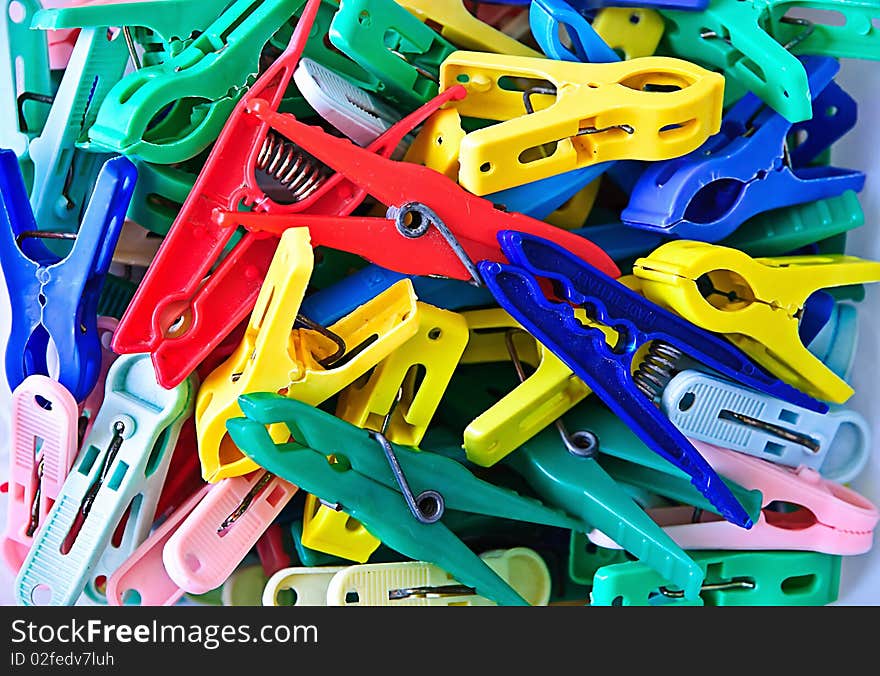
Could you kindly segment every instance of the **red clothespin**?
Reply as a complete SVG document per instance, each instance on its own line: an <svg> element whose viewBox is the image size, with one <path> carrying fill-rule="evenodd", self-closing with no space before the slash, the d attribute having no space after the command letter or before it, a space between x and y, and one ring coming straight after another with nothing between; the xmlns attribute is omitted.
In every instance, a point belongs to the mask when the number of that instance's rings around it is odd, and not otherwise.
<svg viewBox="0 0 880 676"><path fill-rule="evenodd" d="M279 524L273 522L256 543L256 550L262 565L263 571L268 578L277 572L291 565L291 558L284 546L284 537L283 530Z"/></svg>
<svg viewBox="0 0 880 676"><path fill-rule="evenodd" d="M329 176L290 141L272 132L267 124L251 111L251 103L260 98L265 108L276 110L285 93L309 35L320 0L309 0L284 53L271 65L235 107L180 212L137 291L114 336L113 347L117 353L150 352L160 385L169 389L179 383L251 312L277 244L277 238L263 233L247 233L217 265L235 229L217 222L218 215L246 206L255 211L276 214L348 215L362 202L367 192L339 175ZM449 98L438 97L393 126L370 146L368 152L390 156L404 138ZM290 204L275 201L257 184L256 168L274 177Z"/></svg>
<svg viewBox="0 0 880 676"><path fill-rule="evenodd" d="M620 277L619 269L603 250L585 238L519 213L502 211L486 199L471 194L445 175L421 165L393 160L357 146L350 141L332 136L318 127L304 124L291 115L278 113L267 101L254 100L248 108L274 130L378 200L389 207L386 218L372 217L305 214L247 213L231 210L217 216L218 222L228 224L231 230L241 224L250 230L270 232L279 236L288 227L309 227L313 245L331 247L359 255L377 264L404 274L441 276L481 283L475 263L479 261L507 262L497 239L498 231L509 229L549 239L612 277ZM439 95L459 100L465 93L464 88L457 85Z"/></svg>

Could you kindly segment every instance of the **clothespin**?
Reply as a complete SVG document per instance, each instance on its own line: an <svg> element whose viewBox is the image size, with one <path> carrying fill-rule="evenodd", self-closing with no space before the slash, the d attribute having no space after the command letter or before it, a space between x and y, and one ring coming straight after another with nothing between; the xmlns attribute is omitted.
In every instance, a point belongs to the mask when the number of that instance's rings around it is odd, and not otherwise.
<svg viewBox="0 0 880 676"><path fill-rule="evenodd" d="M852 489L822 478L815 470L803 466L794 471L739 453L694 440L694 445L718 472L744 486L761 490L764 506L753 528L748 531L736 528L710 513L694 514L692 507L665 507L647 511L683 549L802 550L841 555L857 555L868 551L872 545L874 529L880 517L877 507ZM612 541L597 530L588 535L597 546L614 547ZM780 508L777 503L788 503Z"/></svg>
<svg viewBox="0 0 880 676"><path fill-rule="evenodd" d="M119 357L110 369L104 402L83 447L25 561L15 583L16 601L23 605L72 605L87 587L92 599L98 597L100 582L95 575L107 577L148 535L170 455L183 421L191 411L195 383L189 380L172 391L159 387L148 358L144 355ZM134 500L138 508L127 512Z"/></svg>
<svg viewBox="0 0 880 676"><path fill-rule="evenodd" d="M570 537L567 575L577 584L592 587L594 583L594 576L599 569L613 564L626 562L632 560L632 556L627 556L627 552L623 550L600 548L589 541L585 534L579 533L573 531Z"/></svg>
<svg viewBox="0 0 880 676"><path fill-rule="evenodd" d="M278 601L280 595L293 591L296 597L295 605L336 606L495 606L495 602L476 594L475 590L457 582L452 575L431 563L419 561L396 562L313 569L301 567L284 569L269 579L263 594L263 605L285 605ZM547 565L538 553L525 547L517 547L506 550L495 550L483 553L479 558L494 571L531 606L544 606L550 601L551 579Z"/></svg>
<svg viewBox="0 0 880 676"><path fill-rule="evenodd" d="M14 153L0 150L0 197L4 203L3 221L0 225L0 256L12 307L12 322L6 355L6 375L11 388L15 388L29 375L37 373L48 375L47 354L49 340L53 341L58 354L59 366L58 380L79 402L87 396L96 382L100 360L96 307L101 288L135 183L136 175L133 165L124 158L114 158L103 166L77 235L39 231L28 203L23 180ZM75 241L65 256L54 256L38 239L61 237Z"/></svg>
<svg viewBox="0 0 880 676"><path fill-rule="evenodd" d="M174 605L185 593L169 576L165 569L162 557L164 548L170 538L199 503L203 500L210 489L209 485L204 485L165 519L131 555L131 556L108 577L106 588L107 603L112 606L130 605L157 606Z"/></svg>
<svg viewBox="0 0 880 676"><path fill-rule="evenodd" d="M278 475L297 480L303 489L341 507L389 547L412 559L430 562L449 572L456 580L501 605L524 605L525 600L457 538L441 520L448 509L558 526L582 528L576 520L541 503L477 479L458 462L430 452L418 452L390 443L384 436L362 430L302 402L266 393L242 395L240 405L248 419L233 419L226 424L233 441L257 463ZM264 426L281 422L289 429L293 440L276 446Z"/></svg>
<svg viewBox="0 0 880 676"><path fill-rule="evenodd" d="M752 387L815 410L825 410L824 406L772 377L723 340L680 320L556 245L526 234L505 232L498 235L503 249L513 265L479 263L480 273L501 306L576 373L595 394L631 427L644 443L690 476L695 487L730 521L748 529L752 521L713 470L686 439L654 405L681 355L687 354L720 373ZM609 325L619 334L615 346L607 345L604 332L581 326L569 305L547 301L538 285L537 276L555 281L563 298L576 305L586 304L593 323ZM653 344L634 373L632 362L640 347L653 340Z"/></svg>
<svg viewBox="0 0 880 676"><path fill-rule="evenodd" d="M440 73L440 90L461 84L469 95L453 104L461 115L500 121L496 124L472 132L461 142L459 183L472 192L483 195L576 169L615 159L659 160L679 156L697 148L720 127L723 78L690 63L658 56L618 63L586 64L458 51L445 60ZM516 78L546 80L551 86L521 89L529 85L511 85ZM546 158L540 150L548 144Z"/></svg>
<svg viewBox="0 0 880 676"><path fill-rule="evenodd" d="M253 607L261 605L262 594L268 579L261 566L257 564L239 566L221 586L221 605L226 606L236 606Z"/></svg>
<svg viewBox="0 0 880 676"><path fill-rule="evenodd" d="M44 127L47 109L42 105L52 101L53 90L50 75L46 37L43 32L30 30L31 21L35 13L41 9L38 0L1 0L0 5L0 44L2 48L0 60L0 116L5 121L0 128L0 148L12 150L22 164L22 169L29 181L32 175L27 163L30 140ZM19 70L18 63L28 64Z"/></svg>
<svg viewBox="0 0 880 676"><path fill-rule="evenodd" d="M291 557L285 542L284 530L279 523L273 523L261 536L255 546L263 572L267 578L273 575L280 570L291 565Z"/></svg>
<svg viewBox="0 0 880 676"><path fill-rule="evenodd" d="M336 408L336 416L361 428L378 429L385 426L387 436L401 445L417 447L421 442L466 348L469 337L467 321L462 315L437 308L424 303L417 303L418 326L415 334L381 361L364 381L356 381L341 391Z"/></svg>
<svg viewBox="0 0 880 676"><path fill-rule="evenodd" d="M500 360L512 362L512 367L522 382L468 424L464 432L464 447L468 460L483 467L493 465L515 450L547 426L552 424L590 393L588 387L545 346L536 341L534 349L519 351L514 337L525 333L521 326L502 309L485 309L463 314L476 341L473 348L465 351L462 363L478 363L484 360ZM533 372L526 376L523 366L524 361L534 368ZM498 344L490 346L486 345L490 340Z"/></svg>
<svg viewBox="0 0 880 676"><path fill-rule="evenodd" d="M292 15L291 3L286 0L270 0L256 4L249 0L237 0L228 7L190 44L179 53L162 63L138 69L118 81L107 95L89 132L89 147L107 152L115 152L138 157L149 162L171 164L193 158L215 140L237 101L246 90L250 80L259 72L259 53L267 41Z"/></svg>
<svg viewBox="0 0 880 676"><path fill-rule="evenodd" d="M323 503L317 496L310 494L306 497L299 540L301 545L298 550L307 550L349 561L366 562L383 543L367 530L362 524L345 512L337 504ZM301 558L305 564L311 563Z"/></svg>
<svg viewBox="0 0 880 676"><path fill-rule="evenodd" d="M829 320L808 346L809 351L822 361L830 370L841 378L847 380L851 374L855 359L859 331L858 320L858 312L854 304L838 302L835 305Z"/></svg>
<svg viewBox="0 0 880 676"><path fill-rule="evenodd" d="M299 308L312 268L312 256L308 229L296 228L284 233L262 288L244 338L230 358L208 376L199 391L196 420L203 477L209 482L253 472L257 467L233 446L226 435L226 421L241 414L236 400L240 394L256 391L285 391L288 396L318 405L351 384L413 337L419 328L421 309L417 306L411 283L405 279L325 330L300 315ZM275 439L281 441L286 432L279 426L272 431ZM297 322L305 328L293 329Z"/></svg>
<svg viewBox="0 0 880 676"><path fill-rule="evenodd" d="M675 9L685 11L693 11L698 14L708 6L710 0L572 0L570 4L579 11L586 12L602 8L613 7L649 7L659 9Z"/></svg>
<svg viewBox="0 0 880 676"><path fill-rule="evenodd" d="M790 122L798 122L811 118L810 95L811 91L804 68L795 55L811 55L850 58L880 58L877 28L870 23L876 16L876 4L868 0L825 0L809 3L786 0L756 0L752 3L733 0L714 0L700 13L662 11L667 27L661 47L664 51L721 70L727 78L743 85ZM827 25L814 15L809 19L786 16L787 11L800 5L842 14L846 19L841 25Z"/></svg>
<svg viewBox="0 0 880 676"><path fill-rule="evenodd" d="M749 219L733 233L719 243L738 249L752 256L782 256L864 225L865 218L857 194L850 189L837 196L759 213Z"/></svg>
<svg viewBox="0 0 880 676"><path fill-rule="evenodd" d="M65 29L54 31L47 31L46 36L49 58L49 68L54 71L63 71L67 66L74 46L79 33L79 29ZM45 8L51 8L82 4L89 0L42 0L38 4Z"/></svg>
<svg viewBox="0 0 880 676"><path fill-rule="evenodd" d="M225 479L213 485L202 499L183 520L165 544L162 554L165 569L172 582L188 593L202 594L218 587L228 578L297 491L297 487L268 472L259 469L249 474Z"/></svg>
<svg viewBox="0 0 880 676"><path fill-rule="evenodd" d="M442 61L457 48L393 0L347 0L341 4L332 21L328 34L330 43L378 80L378 93L392 103L407 111L422 105L437 94L437 75Z"/></svg>
<svg viewBox="0 0 880 676"><path fill-rule="evenodd" d="M280 104L302 51L321 1L309 0L294 30L290 44L240 100L223 129L196 182L141 284L115 335L113 346L118 353L151 352L160 384L170 388L191 372L251 312L278 241L263 234L246 233L218 264L237 228L229 226L229 216L224 224L216 222L217 213L235 211L243 203L256 210L275 214L306 210L314 214L350 214L363 200L366 192L340 176L326 176L320 167L250 111L250 103L258 97L267 101L263 109ZM442 95L392 127L369 147L369 152L390 155L408 133L446 100ZM270 179L287 197L276 203L258 184L255 177L259 166L262 177ZM297 176L277 169L289 152L303 158ZM210 272L210 282L202 283Z"/></svg>
<svg viewBox="0 0 880 676"><path fill-rule="evenodd" d="M30 200L39 230L62 232L76 232L90 191L102 166L109 159L110 155L85 152L77 148L77 142L84 140L102 102L113 84L122 77L128 55L122 41L108 41L106 26L82 29L56 93L43 130L30 144L30 157L34 166L34 177ZM43 28L47 25L40 20L49 12L62 10L44 10L35 17L35 28ZM58 255L64 250L49 243L48 247Z"/></svg>
<svg viewBox="0 0 880 676"><path fill-rule="evenodd" d="M98 343L100 347L100 364L95 385L80 407L78 441L77 448L81 445L82 440L89 435L104 400L106 389L106 379L110 368L118 356L108 347L112 341L112 336L118 324L117 320L111 317L99 316L97 322Z"/></svg>
<svg viewBox="0 0 880 676"><path fill-rule="evenodd" d="M609 46L626 60L654 55L665 30L665 24L662 17L657 11L647 8L646 3L639 3L633 7L605 7L597 12L592 22L592 27Z"/></svg>
<svg viewBox="0 0 880 676"><path fill-rule="evenodd" d="M849 256L798 256L754 259L741 251L700 242L677 241L664 244L648 256L635 262L634 273L639 279L645 296L706 330L722 333L733 343L765 368L806 393L826 401L842 404L853 394L852 388L829 369L804 346L798 332L798 325L807 299L817 290L880 280L880 264Z"/></svg>
<svg viewBox="0 0 880 676"><path fill-rule="evenodd" d="M541 54L508 35L484 22L468 11L463 0L455 0L439 3L428 0L397 0L397 4L401 5L421 20L435 26L441 36L461 49L540 58Z"/></svg>
<svg viewBox="0 0 880 676"><path fill-rule="evenodd" d="M117 245L113 253L113 262L132 266L149 267L161 243L161 238L133 221L126 219L121 230Z"/></svg>
<svg viewBox="0 0 880 676"><path fill-rule="evenodd" d="M190 192L196 179L196 174L180 166L171 166L152 164L135 159L135 164L138 170L138 180L128 213L128 218L154 234L162 236L166 235ZM232 238L231 243L237 243L237 238Z"/></svg>
<svg viewBox="0 0 880 676"><path fill-rule="evenodd" d="M75 400L63 386L43 375L32 375L25 379L12 393L10 427L7 523L2 545L3 560L10 569L17 572L28 554L35 535L43 525L52 506L58 497L78 451L77 426L79 414Z"/></svg>
<svg viewBox="0 0 880 676"><path fill-rule="evenodd" d="M291 116L274 113L264 101L254 101L252 112L282 135L388 207L386 217L323 216L301 213L277 214L227 211L217 215L218 222L230 228L235 223L251 230L279 233L290 227L309 226L313 243L355 253L379 265L409 274L436 275L479 282L474 260L503 258L497 243L497 232L506 227L551 238L592 261L610 274L617 275L617 269L605 254L586 240L521 214L503 212L488 201L470 194L448 178L426 167L404 162L396 162L328 134L319 128L303 124ZM463 89L453 87L439 96L450 100L463 94Z"/></svg>
<svg viewBox="0 0 880 676"><path fill-rule="evenodd" d="M574 62L609 63L620 61L620 57L602 38L586 18L564 0L534 0L529 7L529 19L532 33L544 53L551 59ZM561 35L564 29L572 44L571 51L563 44Z"/></svg>
<svg viewBox="0 0 880 676"><path fill-rule="evenodd" d="M828 479L844 483L856 477L867 463L871 447L870 429L863 417L854 411L840 409L821 415L750 390L739 385L689 368L673 377L662 396L661 407L673 423L689 437L790 467L809 466Z"/></svg>
<svg viewBox="0 0 880 676"><path fill-rule="evenodd" d="M806 166L816 155L828 147L824 142L836 140L830 135L810 137L809 145L800 145L796 157L788 153L788 136L793 126L785 118L763 105L757 96L750 94L739 101L724 118L721 132L691 154L649 166L636 183L622 218L627 225L684 238L715 242L731 234L745 219L766 210L838 195L847 190L861 191L866 177L861 172L832 168ZM839 69L838 62L826 57L805 57L803 61L810 78L810 87L814 97L823 92ZM814 108L814 116L823 117L825 108Z"/></svg>
<svg viewBox="0 0 880 676"><path fill-rule="evenodd" d="M310 59L302 58L294 73L294 81L305 99L318 114L358 145L365 146L371 143L401 117L393 108L374 95L361 89L333 71Z"/></svg>
<svg viewBox="0 0 880 676"><path fill-rule="evenodd" d="M596 573L591 594L591 605L598 606L620 605L627 606L782 606L790 605L805 606L827 605L838 599L841 557L810 552L691 552L694 562L707 573L699 597L692 600L683 599L683 593L640 562L628 562L605 566Z"/></svg>

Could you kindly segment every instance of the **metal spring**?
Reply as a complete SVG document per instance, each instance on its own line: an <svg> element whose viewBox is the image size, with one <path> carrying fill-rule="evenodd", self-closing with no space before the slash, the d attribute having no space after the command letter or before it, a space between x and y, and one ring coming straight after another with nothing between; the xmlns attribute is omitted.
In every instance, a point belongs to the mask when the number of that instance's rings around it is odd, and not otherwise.
<svg viewBox="0 0 880 676"><path fill-rule="evenodd" d="M256 168L265 174L290 193L297 203L306 199L322 186L329 176L327 168L315 158L308 154L292 142L270 130L265 139L256 160Z"/></svg>
<svg viewBox="0 0 880 676"><path fill-rule="evenodd" d="M647 355L633 375L635 384L652 402L659 398L675 372L677 364L683 353L676 347L663 341L654 341L649 348Z"/></svg>

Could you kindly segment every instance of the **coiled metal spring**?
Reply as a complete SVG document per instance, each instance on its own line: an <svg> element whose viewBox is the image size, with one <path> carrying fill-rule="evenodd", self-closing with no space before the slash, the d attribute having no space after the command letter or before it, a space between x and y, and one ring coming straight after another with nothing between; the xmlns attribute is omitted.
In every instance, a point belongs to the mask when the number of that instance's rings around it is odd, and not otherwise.
<svg viewBox="0 0 880 676"><path fill-rule="evenodd" d="M673 345L662 341L654 341L649 348L647 355L633 375L634 382L637 386L652 402L662 395L663 391L675 373L677 364L683 353Z"/></svg>
<svg viewBox="0 0 880 676"><path fill-rule="evenodd" d="M270 130L265 139L256 160L256 168L288 192L296 203L305 200L321 187L329 177L329 170L321 163L292 142Z"/></svg>

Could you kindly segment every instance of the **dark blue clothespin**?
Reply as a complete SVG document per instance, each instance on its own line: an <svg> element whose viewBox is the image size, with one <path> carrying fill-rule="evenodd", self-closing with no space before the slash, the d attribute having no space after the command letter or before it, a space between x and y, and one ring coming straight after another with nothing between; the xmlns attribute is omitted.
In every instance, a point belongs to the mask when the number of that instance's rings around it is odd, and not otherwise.
<svg viewBox="0 0 880 676"><path fill-rule="evenodd" d="M136 169L129 160L119 157L107 161L101 170L77 235L38 231L15 153L3 149L0 153L0 200L3 208L0 214L0 262L5 277L12 310L11 330L6 352L6 374L11 390L32 374L48 375L47 352L51 339L57 351L59 366L58 380L81 402L96 384L101 360L101 348L97 325L97 306L102 286L125 218L136 180ZM56 256L40 240L48 238L74 240L69 253L63 257Z"/></svg>
<svg viewBox="0 0 880 676"><path fill-rule="evenodd" d="M626 225L688 239L715 242L731 234L750 216L769 210L840 195L847 190L861 191L866 177L860 172L830 167L811 167L806 165L844 133L854 121L852 107L843 93L832 90L822 108L820 94L827 90L839 68L838 61L828 57L803 57L802 61L808 73L810 90L813 95L813 121L799 127L808 134L807 141L790 153L787 141L793 124L764 104L755 94L746 94L723 118L721 132L707 140L699 149L680 158L651 164L638 180L622 217ZM827 115L835 104L829 101L841 102L843 113Z"/></svg>
<svg viewBox="0 0 880 676"><path fill-rule="evenodd" d="M727 520L748 529L753 521L720 478L678 429L660 411L654 403L676 370L678 360L685 354L723 375L748 386L815 411L826 412L828 407L771 376L728 342L664 310L567 251L543 239L512 231L499 232L498 239L510 265L484 261L479 264L480 275L501 306L517 321L579 376L650 448L690 476L692 483ZM615 345L609 345L601 329L582 325L574 316L572 305L585 307L593 321L611 327L619 335ZM538 277L553 281L556 294L568 302L550 302L540 289ZM633 372L633 358L645 343L652 343L641 365Z"/></svg>

